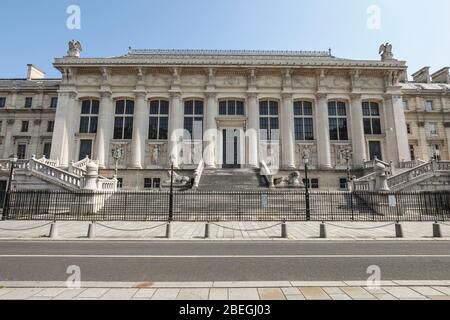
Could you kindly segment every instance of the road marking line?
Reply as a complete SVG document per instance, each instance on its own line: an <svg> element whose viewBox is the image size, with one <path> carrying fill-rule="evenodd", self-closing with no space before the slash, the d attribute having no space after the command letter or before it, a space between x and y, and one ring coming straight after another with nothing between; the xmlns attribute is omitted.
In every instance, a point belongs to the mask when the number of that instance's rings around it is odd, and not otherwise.
<svg viewBox="0 0 450 320"><path fill-rule="evenodd" d="M411 255L0 255L0 258L189 258L260 258L450 258L450 255L420 255L415 254Z"/></svg>

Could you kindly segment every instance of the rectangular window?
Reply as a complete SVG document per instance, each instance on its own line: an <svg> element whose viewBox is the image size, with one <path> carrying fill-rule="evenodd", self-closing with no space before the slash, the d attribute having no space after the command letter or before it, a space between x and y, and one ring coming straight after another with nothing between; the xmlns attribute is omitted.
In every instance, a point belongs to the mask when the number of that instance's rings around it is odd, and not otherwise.
<svg viewBox="0 0 450 320"><path fill-rule="evenodd" d="M89 133L93 134L97 133L98 124L99 104L99 100L84 100L82 103L79 133Z"/></svg>
<svg viewBox="0 0 450 320"><path fill-rule="evenodd" d="M22 121L21 130L21 132L26 133L24 132L28 132L29 128L29 121Z"/></svg>
<svg viewBox="0 0 450 320"><path fill-rule="evenodd" d="M6 105L6 98L4 97L0 97L0 108L4 108Z"/></svg>
<svg viewBox="0 0 450 320"><path fill-rule="evenodd" d="M339 181L339 185L340 189L347 189L347 179L345 178L340 178Z"/></svg>
<svg viewBox="0 0 450 320"><path fill-rule="evenodd" d="M438 132L437 127L437 123L429 123L428 125L429 135L437 135Z"/></svg>
<svg viewBox="0 0 450 320"><path fill-rule="evenodd" d="M425 103L425 110L428 111L433 111L433 101L431 100L427 100Z"/></svg>
<svg viewBox="0 0 450 320"><path fill-rule="evenodd" d="M409 145L409 149L411 160L414 161L415 159L415 152L414 145Z"/></svg>
<svg viewBox="0 0 450 320"><path fill-rule="evenodd" d="M319 188L319 179L313 178L315 179L302 179L304 186L308 188L317 189Z"/></svg>
<svg viewBox="0 0 450 320"><path fill-rule="evenodd" d="M409 104L407 100L404 100L403 102L403 106L404 110L409 110Z"/></svg>
<svg viewBox="0 0 450 320"><path fill-rule="evenodd" d="M144 181L144 189L159 189L160 187L160 178L145 178Z"/></svg>
<svg viewBox="0 0 450 320"><path fill-rule="evenodd" d="M51 133L52 132L54 131L54 121L48 121L47 126L47 132Z"/></svg>
<svg viewBox="0 0 450 320"><path fill-rule="evenodd" d="M345 102L337 101L329 101L328 105L329 123L329 130L330 140L334 141L343 140L348 140L347 116L346 115L346 106Z"/></svg>
<svg viewBox="0 0 450 320"><path fill-rule="evenodd" d="M120 100L116 102L116 108L114 124L114 134L113 138L117 140L131 140L133 131L134 101L130 100Z"/></svg>
<svg viewBox="0 0 450 320"><path fill-rule="evenodd" d="M45 156L45 158L49 159L51 154L51 143L44 143L43 152L43 156Z"/></svg>
<svg viewBox="0 0 450 320"><path fill-rule="evenodd" d="M51 99L50 108L54 109L58 108L57 107L58 98L56 97L52 97Z"/></svg>
<svg viewBox="0 0 450 320"><path fill-rule="evenodd" d="M407 134L411 134L411 126L408 122L406 125L407 130Z"/></svg>
<svg viewBox="0 0 450 320"><path fill-rule="evenodd" d="M294 101L294 118L295 140L314 140L314 133L312 111L312 103L308 101Z"/></svg>
<svg viewBox="0 0 450 320"><path fill-rule="evenodd" d="M244 102L239 100L224 100L219 102L219 115L227 115L232 116L239 115L243 115L245 114L244 109Z"/></svg>
<svg viewBox="0 0 450 320"><path fill-rule="evenodd" d="M260 101L260 132L261 140L271 141L279 139L279 122L278 113L279 115L278 106L278 101Z"/></svg>
<svg viewBox="0 0 450 320"><path fill-rule="evenodd" d="M17 148L17 155L18 159L22 160L26 158L26 151L27 145L25 144L19 144Z"/></svg>
<svg viewBox="0 0 450 320"><path fill-rule="evenodd" d="M364 133L368 135L373 134L381 134L382 132L381 128L381 124L379 104L375 102L363 102L362 105L363 119Z"/></svg>
<svg viewBox="0 0 450 320"><path fill-rule="evenodd" d="M168 101L161 100L150 101L150 113L151 115L149 121L149 140L168 140L168 122L169 106Z"/></svg>
<svg viewBox="0 0 450 320"><path fill-rule="evenodd" d="M118 176L117 181L117 187L118 189L122 189L124 184L123 183L123 178L119 178Z"/></svg>
<svg viewBox="0 0 450 320"><path fill-rule="evenodd" d="M24 107L26 108L30 108L32 107L32 103L33 99L32 97L26 97L25 99L25 103Z"/></svg>
<svg viewBox="0 0 450 320"><path fill-rule="evenodd" d="M185 102L184 128L185 132L183 137L187 140L203 140L203 114L204 110L203 105L203 101L197 100L190 100Z"/></svg>

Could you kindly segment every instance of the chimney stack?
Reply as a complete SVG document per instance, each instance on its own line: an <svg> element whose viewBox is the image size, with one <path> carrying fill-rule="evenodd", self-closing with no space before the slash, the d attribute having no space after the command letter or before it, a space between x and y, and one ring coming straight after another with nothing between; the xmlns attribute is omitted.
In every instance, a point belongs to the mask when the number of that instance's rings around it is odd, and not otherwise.
<svg viewBox="0 0 450 320"><path fill-rule="evenodd" d="M42 71L37 68L32 64L28 64L27 80L31 80L44 79L45 77L45 72Z"/></svg>
<svg viewBox="0 0 450 320"><path fill-rule="evenodd" d="M430 67L425 67L416 72L412 75L413 79L414 82L423 83L430 83L431 81L430 75L429 71Z"/></svg>
<svg viewBox="0 0 450 320"><path fill-rule="evenodd" d="M443 83L450 84L450 80L449 67L444 67L431 75L432 79L433 82L438 83Z"/></svg>

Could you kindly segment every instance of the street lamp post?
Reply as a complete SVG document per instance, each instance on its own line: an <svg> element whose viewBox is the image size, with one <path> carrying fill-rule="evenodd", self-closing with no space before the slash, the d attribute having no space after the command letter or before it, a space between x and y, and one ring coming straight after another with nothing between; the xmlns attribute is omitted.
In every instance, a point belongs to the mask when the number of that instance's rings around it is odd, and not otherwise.
<svg viewBox="0 0 450 320"><path fill-rule="evenodd" d="M174 171L174 159L173 154L170 158L171 164L171 174L170 187L169 206L169 222L172 222L173 220L173 189Z"/></svg>
<svg viewBox="0 0 450 320"><path fill-rule="evenodd" d="M3 205L3 209L2 220L6 220L8 216L9 212L10 193L11 191L12 181L15 167L18 160L18 158L16 155L12 155L9 157L10 167L10 172L5 196Z"/></svg>
<svg viewBox="0 0 450 320"><path fill-rule="evenodd" d="M307 221L310 221L311 217L310 206L310 195L309 190L310 184L308 178L308 166L309 160L306 154L303 156L303 160L305 171L305 190L306 210L306 217Z"/></svg>
<svg viewBox="0 0 450 320"><path fill-rule="evenodd" d="M123 155L123 150L121 147L117 147L119 148L114 149L112 153L112 156L115 161L115 176L113 177L117 178L118 176L118 165L120 160L122 159Z"/></svg>
<svg viewBox="0 0 450 320"><path fill-rule="evenodd" d="M350 149L344 149L346 150L342 150L341 152L346 162L347 183L347 189L350 190L351 175L350 168L350 160L352 157L352 150Z"/></svg>

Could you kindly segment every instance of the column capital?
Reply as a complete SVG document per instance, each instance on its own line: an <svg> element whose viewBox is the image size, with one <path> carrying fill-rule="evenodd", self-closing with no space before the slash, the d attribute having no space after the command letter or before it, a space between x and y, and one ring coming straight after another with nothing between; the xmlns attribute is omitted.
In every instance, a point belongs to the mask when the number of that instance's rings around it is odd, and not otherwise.
<svg viewBox="0 0 450 320"><path fill-rule="evenodd" d="M258 95L258 94L257 92L249 91L251 92L247 92L247 97L251 99L256 99Z"/></svg>
<svg viewBox="0 0 450 320"><path fill-rule="evenodd" d="M326 99L328 98L328 94L327 93L320 92L316 93L316 95L317 99L322 100Z"/></svg>
<svg viewBox="0 0 450 320"><path fill-rule="evenodd" d="M212 99L216 98L217 94L216 92L209 91L205 92L206 99L207 98L214 98Z"/></svg>
<svg viewBox="0 0 450 320"><path fill-rule="evenodd" d="M109 98L109 100L112 96L112 92L110 91L100 91L99 93L101 98Z"/></svg>
<svg viewBox="0 0 450 320"><path fill-rule="evenodd" d="M146 97L147 93L146 91L139 90L135 90L134 93L136 97L137 98L141 98L141 99Z"/></svg>
<svg viewBox="0 0 450 320"><path fill-rule="evenodd" d="M362 95L361 93L353 92L349 94L350 99L353 100L360 100L362 99Z"/></svg>
<svg viewBox="0 0 450 320"><path fill-rule="evenodd" d="M281 93L282 99L289 100L287 99L291 99L293 98L293 94L290 92L283 92Z"/></svg>
<svg viewBox="0 0 450 320"><path fill-rule="evenodd" d="M181 99L182 95L183 94L179 91L169 91L170 98Z"/></svg>

